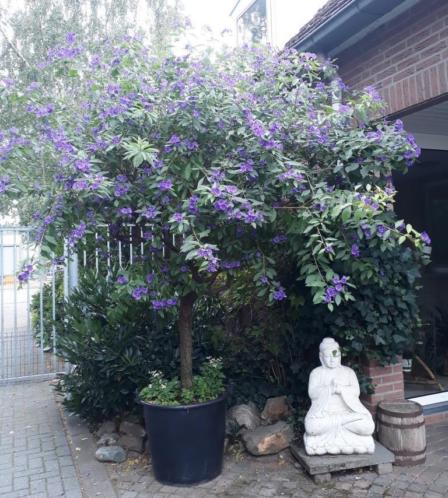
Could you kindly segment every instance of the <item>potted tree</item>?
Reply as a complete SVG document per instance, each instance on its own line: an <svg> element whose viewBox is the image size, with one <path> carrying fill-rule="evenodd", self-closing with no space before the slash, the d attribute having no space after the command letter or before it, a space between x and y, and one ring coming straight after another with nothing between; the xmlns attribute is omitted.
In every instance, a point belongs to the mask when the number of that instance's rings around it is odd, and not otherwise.
<svg viewBox="0 0 448 498"><path fill-rule="evenodd" d="M65 235L73 252L86 236L106 224L112 242L141 249L139 258L129 258L116 281L117 287L137 300L146 300L156 313L176 313L179 333L180 379L164 379L160 372L152 373L139 397L144 406L156 478L163 482L189 484L213 478L221 471L224 436L225 401L222 365L214 359L202 366L200 374L193 376L192 329L195 302L204 295L215 295L238 284L270 305L287 297L276 272L285 257L297 264L297 277L311 289L315 303L332 307L355 300L350 275L352 268L367 278L378 278L370 260L362 258L360 246L370 243L393 247L406 243L428 252L424 237L395 219L390 207L394 194L389 178L392 170L405 170L418 155L418 148L399 123L369 120L382 106L372 89L354 96L347 91L330 62L320 62L313 54L273 53L266 49L239 50L218 56L151 58L142 43L131 39L114 46L109 43L87 50L71 36L65 46L53 51L48 63L71 89L55 100L35 86L22 93L13 87L5 91L18 116L33 117L33 126L27 125L24 138L16 139L17 130L7 132L11 145L3 151L3 167L9 171L2 190L11 197L35 184L19 171L23 159L44 161L47 199L38 219L36 237L44 255L52 253L57 236Z"/></svg>

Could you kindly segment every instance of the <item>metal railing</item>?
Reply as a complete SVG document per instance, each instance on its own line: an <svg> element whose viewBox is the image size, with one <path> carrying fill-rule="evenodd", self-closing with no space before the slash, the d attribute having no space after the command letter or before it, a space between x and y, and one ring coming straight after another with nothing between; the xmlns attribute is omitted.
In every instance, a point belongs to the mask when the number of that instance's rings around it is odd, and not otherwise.
<svg viewBox="0 0 448 498"><path fill-rule="evenodd" d="M46 377L50 377L66 369L64 362L57 355L57 332L53 322L56 318L57 294L57 283L62 277L62 268L52 267L48 272L35 275L25 283L20 282L17 276L23 264L29 262L33 254L34 246L31 235L31 229L24 227L0 227L0 383Z"/></svg>

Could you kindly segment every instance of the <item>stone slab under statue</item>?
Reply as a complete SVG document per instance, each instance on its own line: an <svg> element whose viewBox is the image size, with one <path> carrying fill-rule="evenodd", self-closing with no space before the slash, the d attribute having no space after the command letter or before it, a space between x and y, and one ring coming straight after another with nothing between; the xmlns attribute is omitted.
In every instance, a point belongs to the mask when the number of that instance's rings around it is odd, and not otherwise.
<svg viewBox="0 0 448 498"><path fill-rule="evenodd" d="M351 368L341 365L341 352L338 343L332 338L324 338L319 347L319 357L322 365L314 369L310 375L308 387L308 391L312 404L305 418L305 427L304 444L307 455L372 454L375 450L375 443L372 435L375 428L374 422L370 413L359 400L360 390L356 374Z"/></svg>
<svg viewBox="0 0 448 498"><path fill-rule="evenodd" d="M331 480L331 476L334 472L366 468L373 468L380 475L392 472L393 470L392 464L394 463L395 457L393 453L376 441L374 453L357 454L346 455L348 454L313 456L308 456L302 442L293 442L290 446L290 451L304 469L313 479L315 483L319 484Z"/></svg>

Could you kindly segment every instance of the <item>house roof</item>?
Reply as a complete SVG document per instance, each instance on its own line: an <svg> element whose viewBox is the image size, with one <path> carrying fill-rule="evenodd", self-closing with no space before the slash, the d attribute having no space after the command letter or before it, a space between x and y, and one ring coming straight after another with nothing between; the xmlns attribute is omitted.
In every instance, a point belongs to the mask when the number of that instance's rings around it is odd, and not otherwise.
<svg viewBox="0 0 448 498"><path fill-rule="evenodd" d="M334 53L351 38L360 34L386 20L392 19L405 10L412 7L415 3L424 0L329 0L316 14L285 46L303 51L310 51L327 54Z"/></svg>
<svg viewBox="0 0 448 498"><path fill-rule="evenodd" d="M312 19L302 27L296 35L287 42L287 46L290 47L297 45L303 40L325 23L334 17L339 12L356 0L329 0L324 6L320 8Z"/></svg>

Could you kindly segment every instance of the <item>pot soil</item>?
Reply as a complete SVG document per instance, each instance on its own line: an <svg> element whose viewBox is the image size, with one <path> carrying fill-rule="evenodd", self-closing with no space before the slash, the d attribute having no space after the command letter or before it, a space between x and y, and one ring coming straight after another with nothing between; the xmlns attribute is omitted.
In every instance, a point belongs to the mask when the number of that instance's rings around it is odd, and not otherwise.
<svg viewBox="0 0 448 498"><path fill-rule="evenodd" d="M146 429L149 439L149 446L155 478L163 484L178 485L190 485L211 480L218 476L222 470L225 433L225 426L226 400L224 395L215 400L191 405L177 406L165 406L152 404L139 400L143 406Z"/></svg>

